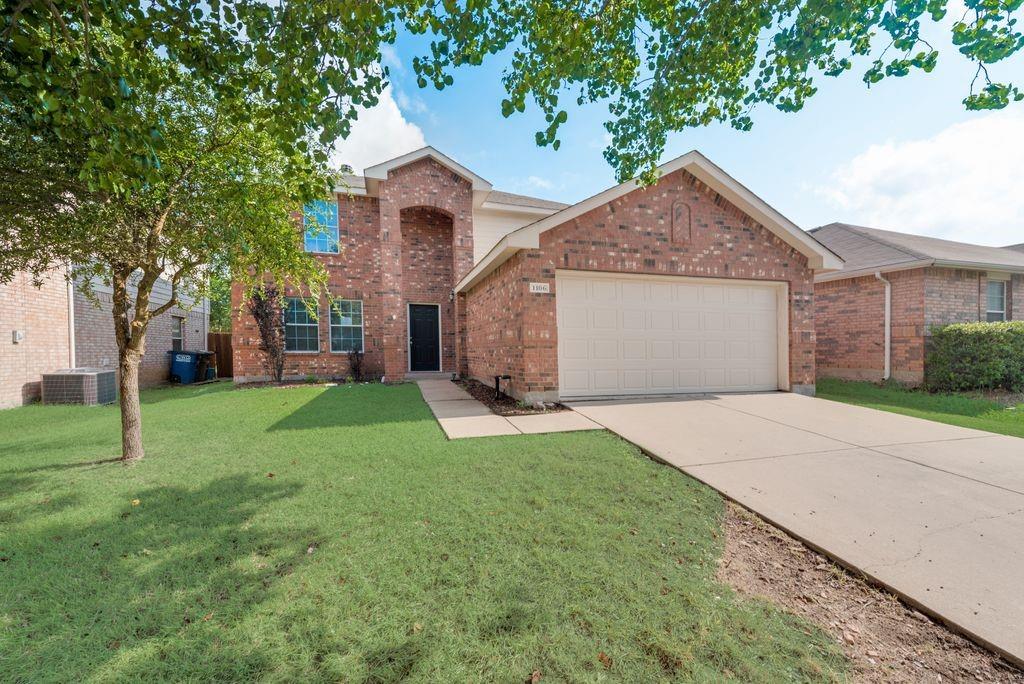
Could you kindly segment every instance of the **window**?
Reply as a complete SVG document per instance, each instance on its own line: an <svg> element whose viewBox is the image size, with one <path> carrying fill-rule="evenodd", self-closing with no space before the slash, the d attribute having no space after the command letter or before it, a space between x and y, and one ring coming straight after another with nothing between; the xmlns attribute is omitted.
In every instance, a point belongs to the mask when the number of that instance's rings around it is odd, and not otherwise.
<svg viewBox="0 0 1024 684"><path fill-rule="evenodd" d="M1003 281L993 280L989 280L987 284L987 313L986 320L990 322L1006 320L1006 311L1005 307L1006 291L1006 283Z"/></svg>
<svg viewBox="0 0 1024 684"><path fill-rule="evenodd" d="M331 253L338 253L339 224L338 213L338 205L336 201L318 200L305 205L303 215L305 252Z"/></svg>
<svg viewBox="0 0 1024 684"><path fill-rule="evenodd" d="M285 318L285 352L319 352L319 324L307 308L305 300L300 297L287 297L284 314Z"/></svg>
<svg viewBox="0 0 1024 684"><path fill-rule="evenodd" d="M331 352L363 351L363 327L362 302L351 300L336 300L332 302L330 316L330 336Z"/></svg>
<svg viewBox="0 0 1024 684"><path fill-rule="evenodd" d="M171 347L172 351L182 351L184 339L184 318L180 316L172 316L171 319L172 323L171 338Z"/></svg>

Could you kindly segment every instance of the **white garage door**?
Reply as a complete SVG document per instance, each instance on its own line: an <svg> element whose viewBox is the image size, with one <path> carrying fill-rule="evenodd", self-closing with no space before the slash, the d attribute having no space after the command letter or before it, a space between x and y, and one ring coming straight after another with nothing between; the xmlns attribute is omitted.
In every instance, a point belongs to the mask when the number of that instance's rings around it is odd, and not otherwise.
<svg viewBox="0 0 1024 684"><path fill-rule="evenodd" d="M779 388L779 322L777 301L782 285L694 278L649 276L625 276L567 271L556 272L556 296L560 395L564 398L627 395L774 390Z"/></svg>

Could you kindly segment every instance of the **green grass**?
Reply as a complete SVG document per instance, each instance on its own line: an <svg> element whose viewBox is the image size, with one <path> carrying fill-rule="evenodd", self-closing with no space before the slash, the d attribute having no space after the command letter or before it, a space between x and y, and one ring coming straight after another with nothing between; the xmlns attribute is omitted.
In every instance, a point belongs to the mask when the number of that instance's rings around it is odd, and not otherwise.
<svg viewBox="0 0 1024 684"><path fill-rule="evenodd" d="M546 681L755 681L840 680L847 665L838 647L819 630L760 601L741 599L715 580L723 506L716 493L671 469L651 462L626 443L605 432L446 441L413 385L239 389L221 384L145 392L143 410L147 458L132 468L104 461L118 455L117 409L34 406L0 413L0 681L226 680L243 681L523 681L537 669Z"/></svg>
<svg viewBox="0 0 1024 684"><path fill-rule="evenodd" d="M834 379L820 379L817 384L817 396L834 400L970 428L1019 437L1024 437L1024 403L1011 408L982 397L962 394L934 394L919 390L906 389L895 385L881 386L866 382L853 382Z"/></svg>

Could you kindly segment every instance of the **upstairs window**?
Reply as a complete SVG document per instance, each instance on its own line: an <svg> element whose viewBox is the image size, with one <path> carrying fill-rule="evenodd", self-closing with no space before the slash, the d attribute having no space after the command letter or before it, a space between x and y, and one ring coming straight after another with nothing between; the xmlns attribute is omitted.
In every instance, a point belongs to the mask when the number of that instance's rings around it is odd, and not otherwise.
<svg viewBox="0 0 1024 684"><path fill-rule="evenodd" d="M300 297L287 297L284 314L285 320L285 352L319 352L319 329L318 320L314 318L307 307L306 302Z"/></svg>
<svg viewBox="0 0 1024 684"><path fill-rule="evenodd" d="M338 205L336 200L317 200L306 205L303 212L304 242L305 251L317 253L338 253L339 228Z"/></svg>
<svg viewBox="0 0 1024 684"><path fill-rule="evenodd" d="M1006 284L1004 281L992 280L987 281L987 305L986 320L989 322L1006 321Z"/></svg>
<svg viewBox="0 0 1024 684"><path fill-rule="evenodd" d="M331 303L330 324L330 336L331 352L363 351L363 327L362 302L354 300L336 300Z"/></svg>

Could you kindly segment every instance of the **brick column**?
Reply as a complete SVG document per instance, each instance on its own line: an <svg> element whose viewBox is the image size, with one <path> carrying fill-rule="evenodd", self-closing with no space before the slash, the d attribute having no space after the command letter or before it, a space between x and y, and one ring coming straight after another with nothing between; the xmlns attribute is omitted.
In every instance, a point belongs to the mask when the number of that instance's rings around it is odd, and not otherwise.
<svg viewBox="0 0 1024 684"><path fill-rule="evenodd" d="M394 382L404 379L407 369L406 353L407 343L406 318L402 310L402 240L399 197L395 197L389 182L381 183L380 200L380 230L381 286L380 299L383 323L382 343L384 352L384 373L387 381Z"/></svg>

